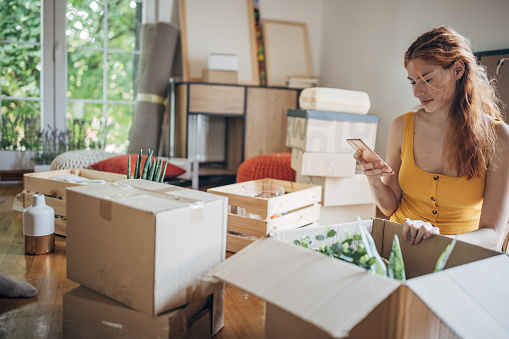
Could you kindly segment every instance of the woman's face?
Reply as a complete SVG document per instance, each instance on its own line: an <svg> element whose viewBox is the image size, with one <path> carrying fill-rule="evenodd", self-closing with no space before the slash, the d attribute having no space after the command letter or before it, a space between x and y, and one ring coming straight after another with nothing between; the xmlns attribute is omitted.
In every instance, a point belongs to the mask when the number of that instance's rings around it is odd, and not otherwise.
<svg viewBox="0 0 509 339"><path fill-rule="evenodd" d="M425 61L419 58L408 61L407 67L408 77L411 83L413 91L415 97L419 99L426 112L431 113L445 110L449 113L456 91L456 81L462 77L464 71L460 70L462 65L461 61L459 67L457 66L458 62L448 69L442 67Z"/></svg>

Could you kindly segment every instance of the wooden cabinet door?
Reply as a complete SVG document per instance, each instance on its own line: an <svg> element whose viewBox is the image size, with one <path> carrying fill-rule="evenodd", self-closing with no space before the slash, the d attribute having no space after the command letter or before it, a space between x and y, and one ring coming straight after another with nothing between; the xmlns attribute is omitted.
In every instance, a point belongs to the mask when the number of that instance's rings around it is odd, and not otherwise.
<svg viewBox="0 0 509 339"><path fill-rule="evenodd" d="M290 148L286 147L287 121L287 109L297 109L298 90L294 89L250 87L247 90L247 104L245 122L244 161L257 155L272 153L287 152L291 152Z"/></svg>

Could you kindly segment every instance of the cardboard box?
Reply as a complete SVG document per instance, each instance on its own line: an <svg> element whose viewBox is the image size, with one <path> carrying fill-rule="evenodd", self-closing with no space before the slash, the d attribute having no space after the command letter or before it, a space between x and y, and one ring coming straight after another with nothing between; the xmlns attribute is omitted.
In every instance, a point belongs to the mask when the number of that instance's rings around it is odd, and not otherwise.
<svg viewBox="0 0 509 339"><path fill-rule="evenodd" d="M272 179L261 179L208 189L208 192L228 197L230 208L228 218L227 251L236 252L260 238L266 235L274 229L284 229L300 227L318 222L320 215L321 186L302 184L288 181ZM241 186L256 182L271 183L284 186L286 194L266 199L258 197L245 196ZM243 213L238 212L240 207Z"/></svg>
<svg viewBox="0 0 509 339"><path fill-rule="evenodd" d="M303 110L287 109L287 116L288 120L286 146L300 149L305 152L328 153L346 153L352 155L355 151L347 144L346 139L351 138L361 138L370 148L375 149L376 134L379 117L375 115L367 115L344 113Z"/></svg>
<svg viewBox="0 0 509 339"><path fill-rule="evenodd" d="M210 69L216 70L237 71L238 69L238 59L237 55L233 54L217 53L213 53L208 55L207 62L207 68Z"/></svg>
<svg viewBox="0 0 509 339"><path fill-rule="evenodd" d="M63 295L63 338L180 338L211 338L223 328L224 314L224 287L221 283L221 288L211 295L192 302L184 307L153 317L125 306L113 300L84 287L78 287Z"/></svg>
<svg viewBox="0 0 509 339"><path fill-rule="evenodd" d="M321 226L332 225L340 223L345 223L355 221L359 217L364 220L374 218L376 217L376 204L372 203L370 204L347 205L343 206L321 206L320 215L320 219L318 224Z"/></svg>
<svg viewBox="0 0 509 339"><path fill-rule="evenodd" d="M296 182L316 185L320 185L322 188L322 206L342 206L366 204L374 204L367 177L363 174L357 174L350 178L323 177L315 176L303 176L298 174L296 177Z"/></svg>
<svg viewBox="0 0 509 339"><path fill-rule="evenodd" d="M323 153L305 152L297 148L292 148L291 168L301 175L311 176L334 177L353 177L355 174L357 161L353 157L351 153Z"/></svg>
<svg viewBox="0 0 509 339"><path fill-rule="evenodd" d="M432 273L438 258L452 239L444 236L436 236L414 246L400 240L402 253L408 281L402 282L378 275L346 262L293 245L292 241L308 234L313 239L316 234L323 234L325 227L308 227L302 229L275 231L272 237L263 238L230 258L211 272L213 276L232 284L266 301L265 338L500 338L509 336L509 289L509 257L505 254L458 241L443 272ZM370 229L382 257L389 258L394 234L401 235L402 225L376 219L364 222ZM330 227L338 230L338 237L342 238L346 229L355 234L358 222Z"/></svg>
<svg viewBox="0 0 509 339"><path fill-rule="evenodd" d="M237 71L220 70L208 69L204 69L203 72L203 80L204 82L215 83L219 83L236 84L237 82Z"/></svg>
<svg viewBox="0 0 509 339"><path fill-rule="evenodd" d="M227 198L213 194L139 179L134 179L99 185L68 188L67 193L68 201L67 268L67 277L73 281L151 316L155 316L210 294L210 284L202 279L202 274L223 261L225 257Z"/></svg>
<svg viewBox="0 0 509 339"><path fill-rule="evenodd" d="M51 206L55 212L55 234L66 236L66 218L67 214L66 209L66 190L68 187L83 186L83 184L69 182L51 179L54 177L71 174L79 176L87 179L96 180L103 180L108 182L112 182L126 179L126 175L93 170L89 169L68 169L43 172L30 173L24 174L24 179L23 208L31 206L33 195L37 193L46 195L45 200L47 205Z"/></svg>

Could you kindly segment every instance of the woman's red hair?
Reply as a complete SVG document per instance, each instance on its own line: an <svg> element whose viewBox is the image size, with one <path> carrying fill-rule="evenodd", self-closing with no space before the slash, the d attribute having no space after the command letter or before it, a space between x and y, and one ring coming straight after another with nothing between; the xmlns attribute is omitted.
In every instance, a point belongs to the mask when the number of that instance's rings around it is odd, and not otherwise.
<svg viewBox="0 0 509 339"><path fill-rule="evenodd" d="M501 113L498 105L499 101L496 95L492 81L488 80L485 67L477 63L477 59L472 52L467 39L452 29L444 27L437 27L423 34L409 47L404 56L404 64L406 68L410 60L418 58L430 63L441 66L445 69L452 67L456 61L462 61L465 66L465 71L462 77L457 83L456 93L450 114L450 124L448 134L449 138L445 145L446 153L446 159L450 159L450 164L455 167L458 175L467 175L467 179L483 177L491 160L494 155L496 136L494 129L490 127L490 121L486 115L496 118L501 118Z"/></svg>

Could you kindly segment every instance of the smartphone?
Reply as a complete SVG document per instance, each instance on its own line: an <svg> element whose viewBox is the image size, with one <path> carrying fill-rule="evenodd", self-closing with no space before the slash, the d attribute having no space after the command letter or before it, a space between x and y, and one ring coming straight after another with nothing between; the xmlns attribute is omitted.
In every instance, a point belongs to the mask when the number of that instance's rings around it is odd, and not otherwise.
<svg viewBox="0 0 509 339"><path fill-rule="evenodd" d="M356 150L362 150L362 157L368 162L374 162L379 161L385 166L392 170L385 162L381 157L365 144L362 139L348 139L346 140L349 145Z"/></svg>

